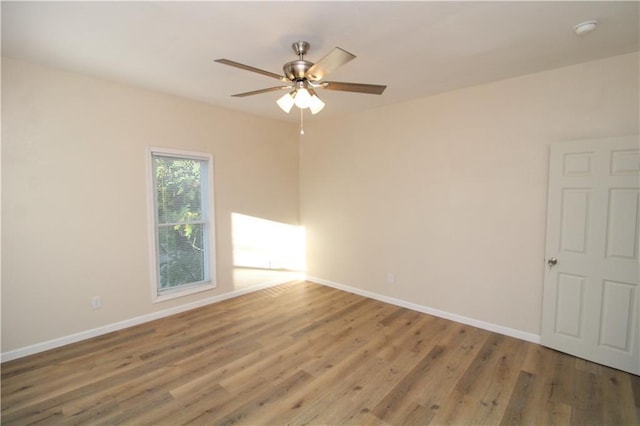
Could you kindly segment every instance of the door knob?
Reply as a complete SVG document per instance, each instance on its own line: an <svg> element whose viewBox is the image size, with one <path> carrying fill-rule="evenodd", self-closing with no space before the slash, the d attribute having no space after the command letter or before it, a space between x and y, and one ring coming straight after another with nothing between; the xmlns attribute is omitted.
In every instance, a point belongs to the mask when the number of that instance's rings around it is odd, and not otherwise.
<svg viewBox="0 0 640 426"><path fill-rule="evenodd" d="M557 258L553 257L550 257L547 262L550 268L557 264Z"/></svg>

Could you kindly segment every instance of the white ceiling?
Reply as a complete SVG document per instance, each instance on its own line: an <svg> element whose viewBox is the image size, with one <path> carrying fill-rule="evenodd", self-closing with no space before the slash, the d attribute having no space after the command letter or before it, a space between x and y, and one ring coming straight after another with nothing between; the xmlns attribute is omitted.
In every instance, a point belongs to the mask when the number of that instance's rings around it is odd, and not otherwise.
<svg viewBox="0 0 640 426"><path fill-rule="evenodd" d="M283 63L297 59L290 47L293 41L306 40L312 45L306 59L315 62L337 45L358 57L331 74L329 80L388 85L382 96L324 90L318 94L328 105L315 119L386 105L450 90L639 50L639 2L453 2L40 2L3 2L2 7L2 55L34 61L276 119L298 120L298 114L285 115L275 104L279 91L243 98L230 98L231 94L280 85L278 80L212 62L217 58L226 58L280 74ZM573 26L593 18L601 23L595 32L581 36L574 35Z"/></svg>

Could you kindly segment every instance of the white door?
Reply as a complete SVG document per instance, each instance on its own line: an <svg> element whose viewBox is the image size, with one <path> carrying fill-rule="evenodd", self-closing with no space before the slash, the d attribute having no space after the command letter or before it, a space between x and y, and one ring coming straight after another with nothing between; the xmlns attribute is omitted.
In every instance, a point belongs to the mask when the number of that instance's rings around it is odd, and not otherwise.
<svg viewBox="0 0 640 426"><path fill-rule="evenodd" d="M640 375L640 275L639 239L640 217L640 145L638 136L600 140L573 141L551 145L550 159L542 331L541 341L543 345L586 359Z"/></svg>

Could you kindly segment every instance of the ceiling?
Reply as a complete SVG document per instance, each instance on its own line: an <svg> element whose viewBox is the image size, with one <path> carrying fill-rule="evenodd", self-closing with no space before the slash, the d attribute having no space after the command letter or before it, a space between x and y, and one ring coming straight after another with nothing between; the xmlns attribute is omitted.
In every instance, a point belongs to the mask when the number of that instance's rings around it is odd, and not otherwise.
<svg viewBox="0 0 640 426"><path fill-rule="evenodd" d="M290 46L295 40L306 40L312 45L306 58L314 63L337 45L358 57L332 73L328 80L388 85L382 96L324 90L318 93L328 106L313 119L355 112L465 87L639 50L639 2L454 2L169 2L2 2L2 54L121 82L275 119L298 121L298 113L285 114L274 103L282 92L272 92L244 98L231 98L231 94L280 85L275 79L212 62L218 58L225 58L280 74L283 64L296 58ZM599 21L598 30L578 37L572 30L577 23L594 19Z"/></svg>

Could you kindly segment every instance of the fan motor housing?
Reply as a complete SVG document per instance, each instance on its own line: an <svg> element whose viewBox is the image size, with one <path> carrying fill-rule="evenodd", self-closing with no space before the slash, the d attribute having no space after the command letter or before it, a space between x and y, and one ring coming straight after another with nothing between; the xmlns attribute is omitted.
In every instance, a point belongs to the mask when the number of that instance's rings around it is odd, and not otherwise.
<svg viewBox="0 0 640 426"><path fill-rule="evenodd" d="M286 63L283 67L283 71L285 76L292 81L304 79L307 71L314 65L312 62L304 60L297 60Z"/></svg>

